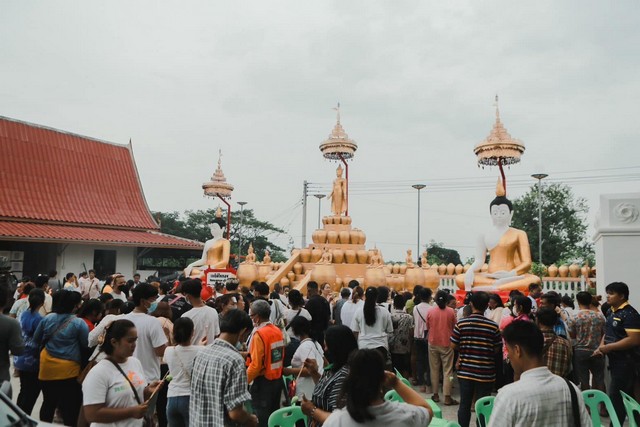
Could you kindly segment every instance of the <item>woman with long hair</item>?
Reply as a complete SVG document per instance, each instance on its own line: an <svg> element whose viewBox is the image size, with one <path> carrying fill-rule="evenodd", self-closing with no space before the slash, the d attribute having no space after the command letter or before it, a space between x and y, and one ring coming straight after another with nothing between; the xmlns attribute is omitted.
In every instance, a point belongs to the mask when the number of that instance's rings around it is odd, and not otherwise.
<svg viewBox="0 0 640 427"><path fill-rule="evenodd" d="M73 313L82 305L81 294L70 290L60 290L53 296L53 313L45 317L39 324L34 335L34 341L42 347L40 355L39 374L43 395L43 401L40 412L40 420L52 423L56 407L60 410L65 425L76 426L82 398L80 385L77 380L80 373L83 352L88 348L88 328L86 323Z"/></svg>
<svg viewBox="0 0 640 427"><path fill-rule="evenodd" d="M489 303L487 311L485 312L485 316L496 323L500 325L503 315L504 305L501 298L498 294L491 293L489 296Z"/></svg>
<svg viewBox="0 0 640 427"><path fill-rule="evenodd" d="M433 414L431 409L422 396L397 378L395 374L384 371L384 361L379 352L371 349L361 349L353 353L349 361L350 371L345 383L343 390L346 401L346 408L336 410L328 417L323 425L328 427L354 424L359 423L370 426L427 426L430 422ZM383 396L383 388L393 388L405 402L396 402L386 401Z"/></svg>
<svg viewBox="0 0 640 427"><path fill-rule="evenodd" d="M350 328L344 325L330 326L325 333L325 353L330 364L324 368L324 371L320 377L317 363L313 360L305 361L305 367L315 383L311 401L303 397L302 408L303 412L316 424L322 424L335 409L344 406L344 401L340 397L343 386L349 372L348 358L357 348L357 342Z"/></svg>
<svg viewBox="0 0 640 427"><path fill-rule="evenodd" d="M39 324L43 318L39 311L44 304L45 300L44 290L36 288L30 291L28 298L28 309L19 318L24 344L24 351L21 355L14 358L14 367L20 378L20 391L17 400L17 405L26 413L30 415L36 402L41 390L41 385L38 378L39 366L39 356L40 348L34 341L34 334Z"/></svg>
<svg viewBox="0 0 640 427"><path fill-rule="evenodd" d="M388 347L388 334L393 334L393 325L389 311L377 303L378 291L376 287L368 287L365 293L365 300L362 311L356 312L352 324L352 329L358 340L358 345L360 349L376 349L384 356L387 368L391 368L391 359Z"/></svg>
<svg viewBox="0 0 640 427"><path fill-rule="evenodd" d="M120 319L111 323L107 329L101 349L107 356L92 368L87 375L82 385L83 391L83 409L87 421L93 425L107 425L115 427L141 427L148 408L147 400L160 382L156 381L148 385L140 361L132 356L136 346L137 332L134 324L130 320Z"/></svg>
<svg viewBox="0 0 640 427"><path fill-rule="evenodd" d="M437 306L428 311L426 320L428 332L428 340L429 362L432 388L433 392L432 400L439 403L439 389L440 377L441 373L443 377L443 384L444 404L448 406L460 404L451 397L454 355L454 351L450 346L450 339L456 323L456 316L454 310L447 306L448 299L448 295L445 291L441 290L436 293L435 302Z"/></svg>
<svg viewBox="0 0 640 427"><path fill-rule="evenodd" d="M191 379L191 375L195 358L200 350L205 347L191 344L194 328L193 322L190 318L184 317L176 320L173 329L173 341L176 347L167 347L164 356L173 378L169 384L167 393L168 399L167 409L166 413L169 426L174 427L185 427L189 426L189 410Z"/></svg>

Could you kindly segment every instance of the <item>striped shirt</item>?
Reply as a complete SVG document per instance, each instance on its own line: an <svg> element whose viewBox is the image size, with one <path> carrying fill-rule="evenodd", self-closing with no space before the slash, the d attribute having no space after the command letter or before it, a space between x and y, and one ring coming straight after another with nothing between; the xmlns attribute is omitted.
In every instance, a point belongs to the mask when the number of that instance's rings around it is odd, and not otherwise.
<svg viewBox="0 0 640 427"><path fill-rule="evenodd" d="M501 338L498 325L481 314L474 313L467 317L459 320L455 326L450 341L459 346L459 361L458 378L481 382L491 382L495 380L496 370L494 359L495 354L501 343Z"/></svg>

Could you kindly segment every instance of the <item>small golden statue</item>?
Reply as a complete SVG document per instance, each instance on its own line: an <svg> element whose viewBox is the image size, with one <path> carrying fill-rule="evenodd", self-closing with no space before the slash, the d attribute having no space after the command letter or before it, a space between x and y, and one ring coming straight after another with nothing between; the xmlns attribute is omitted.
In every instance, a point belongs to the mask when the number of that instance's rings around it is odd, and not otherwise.
<svg viewBox="0 0 640 427"><path fill-rule="evenodd" d="M321 259L315 264L332 264L332 260L333 256L331 252L329 251L327 247L323 248L323 253Z"/></svg>
<svg viewBox="0 0 640 427"><path fill-rule="evenodd" d="M506 197L506 193L501 180L499 179L496 190L496 197L490 204L490 214L494 226L478 239L475 261L466 273L457 275L456 282L459 288L469 291L472 287L477 290L486 290L490 291L503 290L514 290L527 291L530 283L540 283L540 277L528 273L532 263L530 248L526 232L510 227L513 211L513 205ZM485 263L487 251L491 254L487 273L478 272Z"/></svg>
<svg viewBox="0 0 640 427"><path fill-rule="evenodd" d="M219 207L216 212L216 217L209 227L213 238L205 242L201 259L195 261L187 266L184 271L185 277L198 278L202 278L204 269L208 268L215 269L222 269L226 268L229 262L230 252L230 244L229 240L222 238L226 224L222 217L222 212ZM206 267L203 269L199 268Z"/></svg>
<svg viewBox="0 0 640 427"><path fill-rule="evenodd" d="M375 247L371 256L371 262L368 267L371 268L383 268L383 263L382 258L379 253L379 250Z"/></svg>
<svg viewBox="0 0 640 427"><path fill-rule="evenodd" d="M265 250L265 255L264 255L262 263L265 264L271 264L270 250Z"/></svg>
<svg viewBox="0 0 640 427"><path fill-rule="evenodd" d="M428 265L427 258L427 252L426 250L422 253L421 262L421 267L426 267Z"/></svg>
<svg viewBox="0 0 640 427"><path fill-rule="evenodd" d="M337 177L333 183L333 188L331 193L329 197L332 201L331 207L332 213L336 216L340 216L344 214L347 210L346 187L346 179L342 178L343 170L342 166L340 164L336 170Z"/></svg>
<svg viewBox="0 0 640 427"><path fill-rule="evenodd" d="M406 262L407 268L413 268L414 266L414 264L412 256L412 250L410 249L407 250Z"/></svg>
<svg viewBox="0 0 640 427"><path fill-rule="evenodd" d="M248 254L246 255L244 263L249 264L254 264L256 261L256 256L254 252L254 249L251 243L250 244L248 248Z"/></svg>

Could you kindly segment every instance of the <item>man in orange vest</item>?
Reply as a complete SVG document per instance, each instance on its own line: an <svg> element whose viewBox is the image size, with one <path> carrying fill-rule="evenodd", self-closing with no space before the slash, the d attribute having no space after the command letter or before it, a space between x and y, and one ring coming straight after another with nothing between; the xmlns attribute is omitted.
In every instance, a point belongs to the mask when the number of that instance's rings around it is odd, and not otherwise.
<svg viewBox="0 0 640 427"><path fill-rule="evenodd" d="M247 361L247 374L254 411L258 418L260 427L267 427L269 416L280 407L280 398L282 390L282 375L285 346L281 330L269 321L271 310L267 300L257 300L252 303L250 310L250 316L255 327L249 340L249 355Z"/></svg>

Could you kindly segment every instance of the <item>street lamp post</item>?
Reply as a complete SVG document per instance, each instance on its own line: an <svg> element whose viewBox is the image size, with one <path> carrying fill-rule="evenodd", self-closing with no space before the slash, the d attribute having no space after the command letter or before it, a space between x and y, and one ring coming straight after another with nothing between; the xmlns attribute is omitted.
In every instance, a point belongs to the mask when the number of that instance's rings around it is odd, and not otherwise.
<svg viewBox="0 0 640 427"><path fill-rule="evenodd" d="M542 208L541 185L541 181L549 175L547 174L539 173L531 175L533 178L538 180L538 221L539 253L539 262L542 266Z"/></svg>
<svg viewBox="0 0 640 427"><path fill-rule="evenodd" d="M242 250L242 237L243 217L243 211L244 207L247 203L248 202L241 201L236 203L241 206L240 219L240 227L238 231L239 246L238 249L238 265L240 262L240 258Z"/></svg>
<svg viewBox="0 0 640 427"><path fill-rule="evenodd" d="M321 221L320 223L321 215L321 200L325 197L327 197L323 194L316 194L314 195L318 200L318 223L317 228L320 229L320 227Z"/></svg>
<svg viewBox="0 0 640 427"><path fill-rule="evenodd" d="M425 188L427 186L423 184L415 184L411 187L417 190L418 190L418 197L417 220L418 220L417 227L417 247L416 256L419 262L420 258L420 203L420 196L421 190Z"/></svg>

